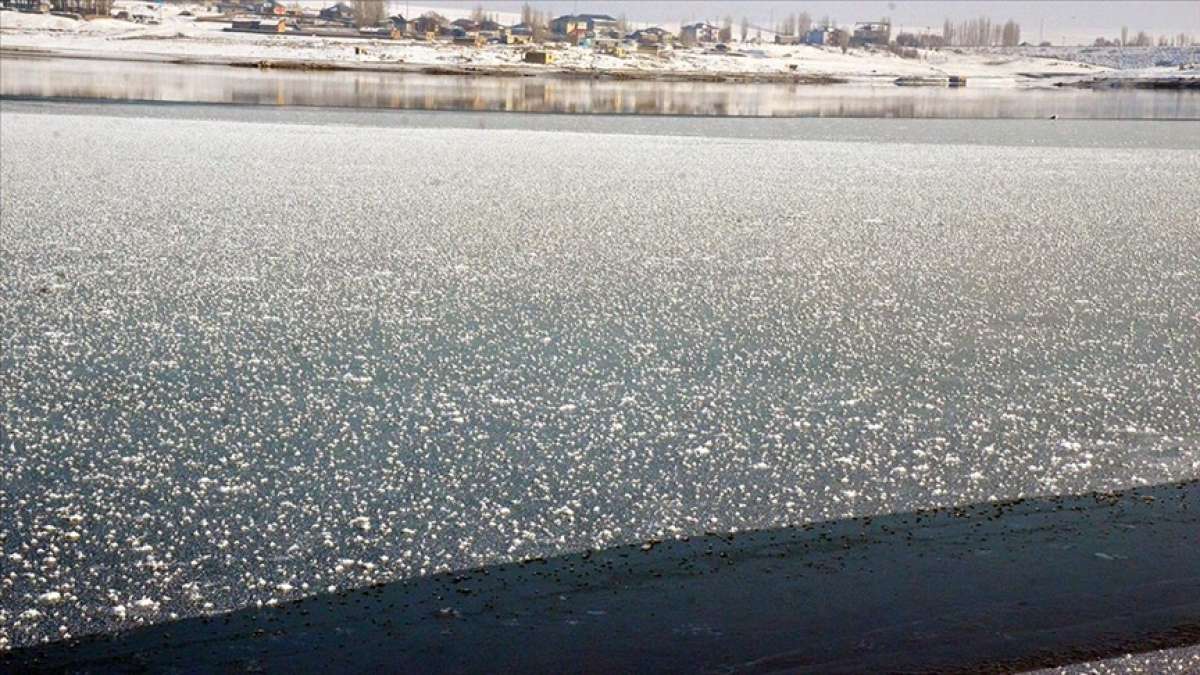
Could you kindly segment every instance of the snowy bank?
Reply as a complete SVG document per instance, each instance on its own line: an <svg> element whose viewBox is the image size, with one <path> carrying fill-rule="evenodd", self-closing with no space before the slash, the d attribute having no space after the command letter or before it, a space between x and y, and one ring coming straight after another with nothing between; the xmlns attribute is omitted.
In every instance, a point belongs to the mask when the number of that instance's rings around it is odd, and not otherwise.
<svg viewBox="0 0 1200 675"><path fill-rule="evenodd" d="M921 51L917 59L906 59L883 49L852 49L847 52L825 46L744 45L727 54L701 48L678 49L661 56L634 53L619 57L584 47L558 45L550 47L557 57L553 65L533 65L522 63L527 47L498 45L475 47L440 42L227 32L227 23L180 15L181 7L170 7L162 11L161 23L153 25L110 19L83 21L54 16L0 12L1 47L8 52L34 51L54 55L98 58L335 69L383 69L510 74L539 74L609 76L625 78L788 81L893 80L897 78L964 76L974 85L1010 86L1030 81L1030 72L1042 77L1087 76L1107 72L1111 67L1038 54L1008 55L959 50Z"/></svg>

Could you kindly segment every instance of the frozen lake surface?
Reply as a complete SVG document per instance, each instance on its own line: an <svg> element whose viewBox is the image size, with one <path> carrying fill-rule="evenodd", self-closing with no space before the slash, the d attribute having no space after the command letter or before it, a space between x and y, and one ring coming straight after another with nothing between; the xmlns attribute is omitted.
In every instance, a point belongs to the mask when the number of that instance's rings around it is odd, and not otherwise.
<svg viewBox="0 0 1200 675"><path fill-rule="evenodd" d="M4 103L0 124L0 388L4 403L0 442L0 638L11 646L473 565L671 536L761 527L1036 494L1055 494L1193 478L1200 468L1200 124L1151 122L758 121L620 120L547 122L542 116L506 117L501 128L478 129L480 117Z"/></svg>

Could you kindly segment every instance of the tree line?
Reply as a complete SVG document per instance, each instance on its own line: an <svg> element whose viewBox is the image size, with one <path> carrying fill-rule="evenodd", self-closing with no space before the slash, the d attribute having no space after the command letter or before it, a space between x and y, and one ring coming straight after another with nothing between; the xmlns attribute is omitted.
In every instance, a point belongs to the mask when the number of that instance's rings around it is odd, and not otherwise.
<svg viewBox="0 0 1200 675"><path fill-rule="evenodd" d="M812 17L806 12L801 12L797 14L792 14L786 17L775 25L775 32L780 35L789 36L801 36L806 34L811 31L814 25Z"/></svg>
<svg viewBox="0 0 1200 675"><path fill-rule="evenodd" d="M1183 47L1198 44L1194 38L1185 33L1179 33L1174 36L1160 35L1157 40L1145 31L1138 31L1131 39L1129 28L1123 25L1119 38L1108 39L1102 36L1097 38L1093 44L1100 47L1129 47L1172 46Z"/></svg>
<svg viewBox="0 0 1200 675"><path fill-rule="evenodd" d="M1011 19L1002 24L993 22L989 17L980 18L962 21L956 24L948 18L943 23L942 39L947 46L962 46L966 47L987 46L1018 46L1021 42L1021 29L1019 24Z"/></svg>

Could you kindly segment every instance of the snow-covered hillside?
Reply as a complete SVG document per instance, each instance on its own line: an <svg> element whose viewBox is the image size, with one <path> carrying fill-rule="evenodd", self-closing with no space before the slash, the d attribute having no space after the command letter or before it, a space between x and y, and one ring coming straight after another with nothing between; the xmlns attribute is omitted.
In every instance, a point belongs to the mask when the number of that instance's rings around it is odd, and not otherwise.
<svg viewBox="0 0 1200 675"><path fill-rule="evenodd" d="M1031 57L1056 59L1091 64L1120 70L1173 67L1200 64L1200 46L1176 47L1103 47L1053 46L1047 47L997 48L986 50L991 53L1020 58Z"/></svg>
<svg viewBox="0 0 1200 675"><path fill-rule="evenodd" d="M1097 76L1122 68L1127 76L1145 68L1160 76L1164 67L1196 62L1200 48L1101 49L1089 48L1032 48L1013 50L959 50L921 51L917 59L905 59L884 49L852 49L846 53L833 47L762 45L744 45L728 54L701 49L680 49L661 57L633 53L620 58L587 48L558 46L554 66L529 66L522 64L525 47L491 45L479 48L439 42L338 37L309 37L224 31L228 24L182 15L183 10L202 16L201 6L170 5L160 11L160 23L148 24L112 19L82 21L56 16L0 12L0 47L11 51L30 50L76 56L225 63L251 60L337 67L392 68L461 67L479 70L608 73L655 77L802 77L881 80L908 77L966 76L973 85L1009 86L1042 81L1044 77ZM428 8L409 5L408 14L415 14Z"/></svg>

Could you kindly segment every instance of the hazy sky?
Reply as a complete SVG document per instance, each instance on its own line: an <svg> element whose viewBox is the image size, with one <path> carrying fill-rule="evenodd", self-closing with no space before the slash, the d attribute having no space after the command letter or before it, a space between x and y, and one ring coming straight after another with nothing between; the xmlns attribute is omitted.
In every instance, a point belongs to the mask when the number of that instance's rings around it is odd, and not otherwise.
<svg viewBox="0 0 1200 675"><path fill-rule="evenodd" d="M901 0L886 1L860 0L826 1L710 0L541 0L531 3L554 14L580 12L625 14L630 20L676 24L682 20L716 20L727 14L738 20L743 16L764 27L793 12L806 11L816 19L827 15L841 24L890 16L896 26L911 30L928 27L939 32L944 18L949 17L955 20L984 16L1001 21L1011 18L1020 23L1025 39L1036 40L1044 24L1044 38L1056 42L1088 40L1098 35L1116 36L1124 24L1134 33L1142 29L1154 35L1186 33L1200 38L1200 0L1061 1L1052 0L968 1ZM517 0L413 0L412 5L470 8L478 4L495 11L519 12L523 1Z"/></svg>

